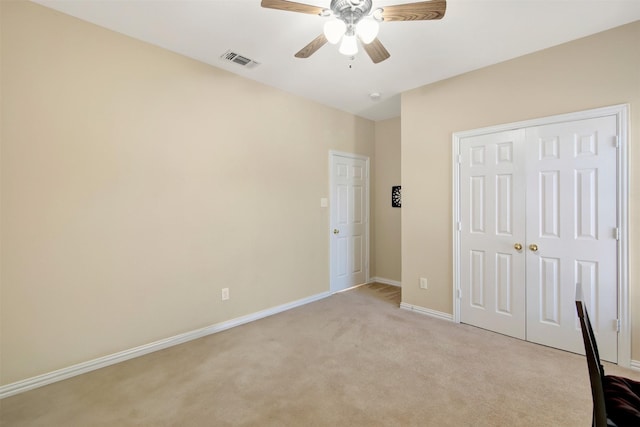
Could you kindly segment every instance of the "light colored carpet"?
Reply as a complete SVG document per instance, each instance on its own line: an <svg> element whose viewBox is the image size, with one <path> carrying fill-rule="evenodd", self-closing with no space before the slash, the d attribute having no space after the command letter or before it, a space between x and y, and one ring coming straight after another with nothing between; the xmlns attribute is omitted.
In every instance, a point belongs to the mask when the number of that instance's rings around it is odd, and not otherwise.
<svg viewBox="0 0 640 427"><path fill-rule="evenodd" d="M590 426L591 403L585 357L510 338L466 325L460 325L399 309L399 289L375 283L332 296L323 300L220 333L5 399L0 402L1 426L366 426ZM608 371L639 379L638 373L607 364Z"/></svg>

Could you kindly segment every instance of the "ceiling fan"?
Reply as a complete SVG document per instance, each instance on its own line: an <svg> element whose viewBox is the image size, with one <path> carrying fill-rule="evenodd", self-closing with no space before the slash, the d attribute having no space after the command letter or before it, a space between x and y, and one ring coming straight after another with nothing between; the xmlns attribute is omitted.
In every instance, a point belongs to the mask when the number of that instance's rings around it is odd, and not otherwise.
<svg viewBox="0 0 640 427"><path fill-rule="evenodd" d="M331 0L329 9L286 0L262 0L261 7L335 18L325 23L323 32L294 55L299 58L308 58L327 42L334 44L340 43L339 52L348 56L354 56L358 51L358 38L373 62L377 64L389 58L390 54L377 37L379 22L390 21L439 20L444 16L446 9L446 0L436 0L394 5L372 9L372 0Z"/></svg>

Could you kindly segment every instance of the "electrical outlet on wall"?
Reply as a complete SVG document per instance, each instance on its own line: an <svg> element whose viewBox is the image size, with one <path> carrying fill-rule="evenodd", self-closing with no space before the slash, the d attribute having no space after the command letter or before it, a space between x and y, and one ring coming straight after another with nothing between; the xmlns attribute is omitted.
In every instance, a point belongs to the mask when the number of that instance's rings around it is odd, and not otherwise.
<svg viewBox="0 0 640 427"><path fill-rule="evenodd" d="M229 288L222 288L221 295L222 300L224 301L229 299L230 298L229 293Z"/></svg>
<svg viewBox="0 0 640 427"><path fill-rule="evenodd" d="M427 278L420 278L420 283L419 285L421 289L428 289L428 283Z"/></svg>

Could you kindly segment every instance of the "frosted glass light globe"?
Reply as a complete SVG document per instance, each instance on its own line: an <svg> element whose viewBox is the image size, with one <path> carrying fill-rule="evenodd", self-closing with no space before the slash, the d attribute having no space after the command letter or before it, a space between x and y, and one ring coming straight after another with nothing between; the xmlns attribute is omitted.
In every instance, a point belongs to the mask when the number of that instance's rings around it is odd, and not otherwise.
<svg viewBox="0 0 640 427"><path fill-rule="evenodd" d="M324 25L324 34L330 44L337 44L346 31L346 25L343 21L336 19L330 20L332 21L327 21Z"/></svg>
<svg viewBox="0 0 640 427"><path fill-rule="evenodd" d="M379 24L375 20L369 19L363 19L356 25L356 32L358 36L363 43L368 44L372 42L377 36L379 29Z"/></svg>
<svg viewBox="0 0 640 427"><path fill-rule="evenodd" d="M342 38L342 42L339 48L339 52L344 55L352 56L358 53L357 39L355 35L346 35Z"/></svg>

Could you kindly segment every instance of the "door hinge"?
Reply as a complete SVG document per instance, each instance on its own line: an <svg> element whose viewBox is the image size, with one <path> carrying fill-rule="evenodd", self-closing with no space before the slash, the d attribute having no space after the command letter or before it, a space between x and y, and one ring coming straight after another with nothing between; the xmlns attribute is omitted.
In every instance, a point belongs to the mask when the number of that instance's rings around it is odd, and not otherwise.
<svg viewBox="0 0 640 427"><path fill-rule="evenodd" d="M458 289L456 289L456 295L457 299L461 299L461 291L458 287Z"/></svg>
<svg viewBox="0 0 640 427"><path fill-rule="evenodd" d="M618 135L617 135L613 138L615 139L614 142L616 148L619 148L620 144L620 139Z"/></svg>
<svg viewBox="0 0 640 427"><path fill-rule="evenodd" d="M462 230L462 225L461 221L458 221L457 224L457 230L460 231Z"/></svg>
<svg viewBox="0 0 640 427"><path fill-rule="evenodd" d="M457 162L458 164L462 164L462 155L458 155L457 158Z"/></svg>
<svg viewBox="0 0 640 427"><path fill-rule="evenodd" d="M615 227L614 230L614 237L617 241L620 240L620 231L619 227Z"/></svg>
<svg viewBox="0 0 640 427"><path fill-rule="evenodd" d="M616 332L620 332L620 330L621 324L620 319L615 319L615 324Z"/></svg>

